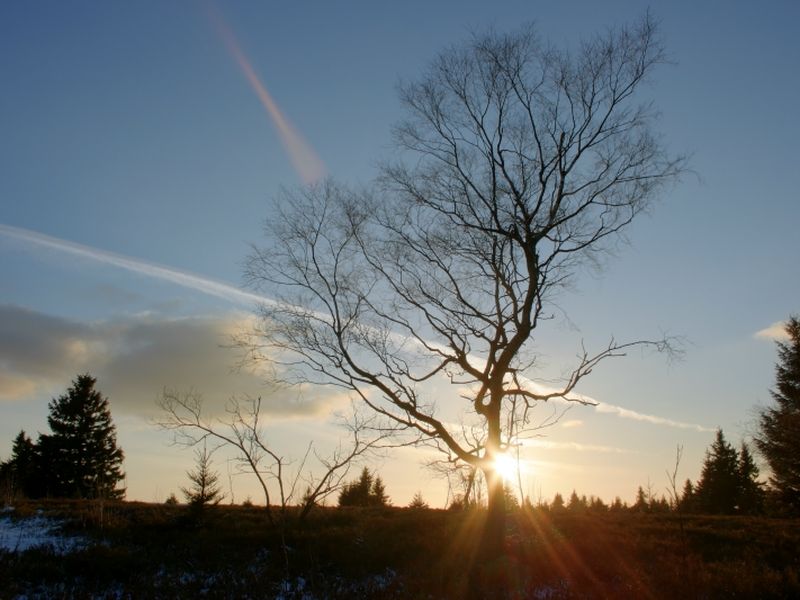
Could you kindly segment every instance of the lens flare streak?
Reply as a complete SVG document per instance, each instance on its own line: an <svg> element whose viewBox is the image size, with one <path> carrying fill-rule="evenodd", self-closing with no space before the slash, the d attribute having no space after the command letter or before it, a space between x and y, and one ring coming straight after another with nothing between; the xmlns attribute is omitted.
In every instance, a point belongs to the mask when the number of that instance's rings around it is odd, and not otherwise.
<svg viewBox="0 0 800 600"><path fill-rule="evenodd" d="M323 163L316 153L295 129L281 110L254 69L251 63L241 48L232 30L213 6L209 5L208 11L209 17L217 32L229 52L234 59L261 103L269 117L277 129L285 149L295 170L303 183L309 185L317 182L325 176L326 169Z"/></svg>

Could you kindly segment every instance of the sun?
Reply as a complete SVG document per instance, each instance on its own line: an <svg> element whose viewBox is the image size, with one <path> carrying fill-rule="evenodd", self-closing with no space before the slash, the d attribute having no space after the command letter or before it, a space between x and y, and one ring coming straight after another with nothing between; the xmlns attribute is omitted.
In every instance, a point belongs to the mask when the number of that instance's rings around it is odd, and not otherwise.
<svg viewBox="0 0 800 600"><path fill-rule="evenodd" d="M516 461L512 457L507 454L499 454L494 460L494 467L496 471L502 478L505 482L513 481L516 475L517 467Z"/></svg>

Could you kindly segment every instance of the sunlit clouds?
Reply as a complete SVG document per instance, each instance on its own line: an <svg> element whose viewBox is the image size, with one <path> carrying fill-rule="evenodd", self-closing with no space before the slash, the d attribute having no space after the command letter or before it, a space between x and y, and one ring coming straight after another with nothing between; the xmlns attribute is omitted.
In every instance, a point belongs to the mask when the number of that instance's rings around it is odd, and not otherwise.
<svg viewBox="0 0 800 600"><path fill-rule="evenodd" d="M763 339L777 341L786 341L789 337L785 329L786 325L783 321L778 321L765 328L758 331L753 335L757 339Z"/></svg>
<svg viewBox="0 0 800 600"><path fill-rule="evenodd" d="M293 167L304 184L312 184L317 182L325 176L326 172L325 166L315 152L292 125L277 104L256 72L248 58L240 46L232 30L227 24L220 13L209 3L207 12L211 21L230 54L234 59L271 120L277 129L283 144L288 154Z"/></svg>
<svg viewBox="0 0 800 600"><path fill-rule="evenodd" d="M155 410L155 401L165 388L202 394L210 411L221 410L231 396L262 396L264 412L274 418L321 417L342 406L345 401L338 390L332 391L323 387L285 389L271 385L265 376L249 367L236 369L240 356L231 346L230 333L248 326L250 315L234 313L210 317L171 318L148 315L135 315L88 323L53 316L21 307L0 305L0 401L18 401L60 393L77 374L88 371L97 377L102 389L112 400L114 410L137 416L151 416Z"/></svg>

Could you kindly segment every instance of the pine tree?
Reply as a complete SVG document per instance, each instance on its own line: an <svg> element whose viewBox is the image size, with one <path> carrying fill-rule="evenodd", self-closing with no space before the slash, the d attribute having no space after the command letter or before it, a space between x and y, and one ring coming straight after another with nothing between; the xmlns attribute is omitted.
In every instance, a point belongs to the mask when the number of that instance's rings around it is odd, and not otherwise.
<svg viewBox="0 0 800 600"><path fill-rule="evenodd" d="M196 466L195 470L186 473L191 483L190 488L180 488L183 494L190 505L197 509L210 505L217 505L224 497L220 486L218 473L212 471L211 455L205 445L200 449L195 450L195 460Z"/></svg>
<svg viewBox="0 0 800 600"><path fill-rule="evenodd" d="M588 508L595 513L603 513L608 511L609 507L605 504L601 498L590 495Z"/></svg>
<svg viewBox="0 0 800 600"><path fill-rule="evenodd" d="M636 500L634 504L631 508L636 512L649 512L649 502L648 497L644 490L642 486L639 486L637 490Z"/></svg>
<svg viewBox="0 0 800 600"><path fill-rule="evenodd" d="M121 469L124 455L116 442L116 430L111 418L108 399L95 389L96 379L87 374L77 376L65 394L49 403L48 423L52 432L48 435L41 435L37 444L41 460L39 474L45 481L47 493L53 496L87 498L95 497L118 498L124 496L124 490L117 487L124 476Z"/></svg>
<svg viewBox="0 0 800 600"><path fill-rule="evenodd" d="M389 498L386 493L384 485L380 476L376 476L374 480L369 498L369 504L375 506L389 506Z"/></svg>
<svg viewBox="0 0 800 600"><path fill-rule="evenodd" d="M38 464L36 447L31 439L22 429L15 438L12 445L12 455L10 461L12 475L16 492L31 497L37 496L37 470Z"/></svg>
<svg viewBox="0 0 800 600"><path fill-rule="evenodd" d="M726 440L722 430L718 428L715 440L707 452L701 473L701 477L697 484L695 494L698 509L706 513L715 514L734 514L737 509L740 488L739 467L739 458L735 449Z"/></svg>
<svg viewBox="0 0 800 600"><path fill-rule="evenodd" d="M409 508L416 509L425 509L430 508L428 504L424 499L420 491L418 491L414 496L410 504L409 503Z"/></svg>
<svg viewBox="0 0 800 600"><path fill-rule="evenodd" d="M568 510L575 512L582 512L586 510L587 506L587 501L585 497L579 497L574 489L570 496L569 501L567 506Z"/></svg>
<svg viewBox="0 0 800 600"><path fill-rule="evenodd" d="M762 484L758 481L759 470L755 462L747 444L743 442L739 453L738 462L739 487L738 502L738 511L743 514L757 514L763 511L763 507L764 493L762 488Z"/></svg>
<svg viewBox="0 0 800 600"><path fill-rule="evenodd" d="M695 509L695 490L691 480L687 478L678 504L679 510L685 513L692 513Z"/></svg>
<svg viewBox="0 0 800 600"><path fill-rule="evenodd" d="M786 343L777 342L779 362L776 366L776 386L770 393L776 405L761 410L759 420L759 432L755 437L755 443L758 450L766 460L771 470L770 483L775 490L781 503L793 513L800 514L800 318L792 315L785 328L790 340Z"/></svg>
<svg viewBox="0 0 800 600"><path fill-rule="evenodd" d="M386 494L385 487L381 478L372 474L367 467L364 467L358 480L345 484L339 494L338 501L339 506L387 506L389 503L389 498Z"/></svg>
<svg viewBox="0 0 800 600"><path fill-rule="evenodd" d="M550 510L558 512L565 509L565 503L562 495L558 491L554 497L552 502L550 506Z"/></svg>

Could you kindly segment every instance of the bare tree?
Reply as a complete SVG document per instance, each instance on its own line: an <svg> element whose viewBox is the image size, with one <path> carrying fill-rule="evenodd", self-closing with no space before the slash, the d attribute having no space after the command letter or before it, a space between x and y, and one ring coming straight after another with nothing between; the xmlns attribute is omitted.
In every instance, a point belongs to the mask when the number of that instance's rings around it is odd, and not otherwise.
<svg viewBox="0 0 800 600"><path fill-rule="evenodd" d="M211 441L234 450L239 472L252 474L257 480L263 492L266 513L270 522L275 523L273 507L277 505L281 524L285 521L288 507L294 504L300 505L299 519L303 521L313 507L340 489L352 463L381 448L396 444L387 442L396 432L394 427L380 427L375 417L364 418L355 408L349 418L339 417L339 423L349 434L349 444L342 442L328 455L320 454L310 442L299 464L293 468L293 461L281 454L271 445L262 423L261 398L230 399L227 404L224 416L215 418L204 416L202 396L195 392L180 392L166 389L158 401L164 415L157 425L174 432L176 443L191 447ZM317 461L314 469L308 462L312 457ZM305 487L300 498L299 488L303 483Z"/></svg>
<svg viewBox="0 0 800 600"><path fill-rule="evenodd" d="M409 117L394 130L401 161L386 166L378 183L371 189L354 192L332 182L284 193L277 201L279 214L267 225L268 244L254 249L245 272L253 285L276 300L261 307L259 325L248 342L255 358L274 362L285 381L332 383L354 391L373 411L416 433L457 460L483 472L489 485L488 521L482 545L488 557L501 551L504 529L503 486L494 461L532 428L531 408L553 398L585 403L573 390L601 362L639 345L668 352L669 340L612 341L595 353L582 347L568 377L554 390L535 385L528 377L535 373L534 331L552 312L554 296L586 262L593 262L684 168L683 158L671 158L652 129L654 110L637 100L637 91L665 56L652 20L647 16L634 26L619 28L584 42L577 51L558 50L540 42L531 27L510 35L487 34L441 54L419 81L402 85L400 94ZM452 420L453 402L444 400L443 380L452 384L458 411L482 428L478 439Z"/></svg>

